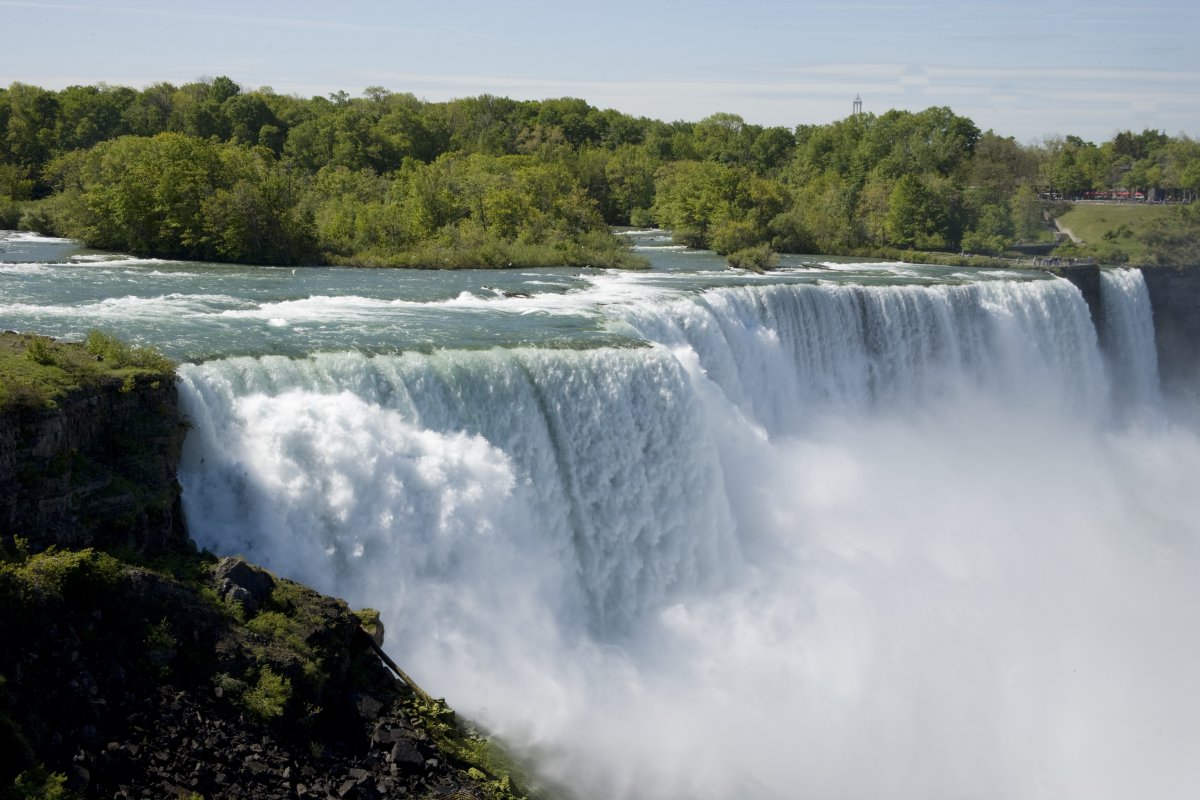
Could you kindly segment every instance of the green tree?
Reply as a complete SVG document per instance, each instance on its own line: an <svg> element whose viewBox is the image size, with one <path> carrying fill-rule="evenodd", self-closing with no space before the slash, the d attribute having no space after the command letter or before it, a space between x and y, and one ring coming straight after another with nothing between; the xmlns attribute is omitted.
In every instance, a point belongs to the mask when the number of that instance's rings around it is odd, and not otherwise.
<svg viewBox="0 0 1200 800"><path fill-rule="evenodd" d="M947 211L945 201L929 188L915 175L903 175L896 184L889 198L887 224L889 242L897 245L922 249L943 249L946 245Z"/></svg>
<svg viewBox="0 0 1200 800"><path fill-rule="evenodd" d="M1034 241L1038 239L1041 232L1045 227L1042 205L1035 192L1028 184L1018 188L1009 200L1010 206L1010 215L1013 222L1013 233L1019 239L1026 241Z"/></svg>
<svg viewBox="0 0 1200 800"><path fill-rule="evenodd" d="M746 165L751 161L750 147L755 137L756 131L752 132L741 117L735 114L722 112L713 114L697 123L693 130L694 146L699 158L732 165Z"/></svg>
<svg viewBox="0 0 1200 800"><path fill-rule="evenodd" d="M731 210L739 201L740 182L738 175L731 167L712 161L676 161L664 165L657 174L655 200L651 213L657 223L671 230L676 240L693 247L707 247L710 243L710 226L718 219L735 217Z"/></svg>
<svg viewBox="0 0 1200 800"><path fill-rule="evenodd" d="M60 186L59 223L63 232L96 247L157 256L196 259L294 263L312 253L312 228L306 216L295 209L300 192L293 179L280 169L268 152L165 132L152 138L125 136L58 159L48 171Z"/></svg>
<svg viewBox="0 0 1200 800"><path fill-rule="evenodd" d="M1035 185L1037 178L1037 161L1034 155L1020 146L1012 137L1001 137L989 130L981 136L976 145L970 164L968 181L970 186L983 193L986 201L992 203L1001 202L1012 195L1020 186Z"/></svg>
<svg viewBox="0 0 1200 800"><path fill-rule="evenodd" d="M127 133L128 129L124 114L137 97L136 92L127 88L113 88L102 86L71 86L59 93L55 127L56 153L91 147L97 143Z"/></svg>
<svg viewBox="0 0 1200 800"><path fill-rule="evenodd" d="M267 104L262 96L252 93L250 94L235 94L224 101L220 107L220 114L224 118L222 127L228 131L229 140L251 145L260 144L269 147L273 144L278 145L283 126ZM267 135L276 141L263 141L260 135L265 127L275 131L268 130Z"/></svg>
<svg viewBox="0 0 1200 800"><path fill-rule="evenodd" d="M605 204L602 209L606 220L612 224L632 224L635 217L643 217L653 205L655 197L655 175L662 163L649 148L643 145L622 144L605 163L605 176L608 186Z"/></svg>
<svg viewBox="0 0 1200 800"><path fill-rule="evenodd" d="M1193 203L1176 207L1168 217L1156 221L1152 227L1142 238L1151 257L1156 263L1164 265L1193 267L1200 263L1200 236L1196 235L1200 228L1200 204Z"/></svg>
<svg viewBox="0 0 1200 800"><path fill-rule="evenodd" d="M152 136L168 130L174 113L173 99L178 89L169 83L157 83L140 92L125 109L122 114L125 127L130 134L141 136Z"/></svg>
<svg viewBox="0 0 1200 800"><path fill-rule="evenodd" d="M29 177L36 177L45 163L56 153L56 140L55 133L58 110L58 99L54 93L36 87L14 82L5 93L7 112L7 124L4 133L4 148L9 162L23 168ZM34 193L41 193L42 186L36 184Z"/></svg>

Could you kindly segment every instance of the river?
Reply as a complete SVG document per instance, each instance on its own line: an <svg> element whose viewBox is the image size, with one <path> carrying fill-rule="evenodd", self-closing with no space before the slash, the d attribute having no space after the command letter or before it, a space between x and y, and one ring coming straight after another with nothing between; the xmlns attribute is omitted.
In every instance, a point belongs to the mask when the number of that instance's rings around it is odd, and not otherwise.
<svg viewBox="0 0 1200 800"><path fill-rule="evenodd" d="M389 653L423 686L536 760L542 770L586 798L1106 798L1191 796L1200 782L1199 492L1200 438L1160 399L1149 301L1138 271L1104 271L1107 329L1100 336L1077 289L1041 272L984 271L790 256L764 277L728 270L717 256L675 249L661 231L625 233L653 266L641 274L569 269L443 272L253 267L157 261L84 251L71 242L0 232L0 326L74 338L99 327L182 360L180 392L192 425L180 472L190 533L214 553L242 553L280 573L383 612Z"/></svg>

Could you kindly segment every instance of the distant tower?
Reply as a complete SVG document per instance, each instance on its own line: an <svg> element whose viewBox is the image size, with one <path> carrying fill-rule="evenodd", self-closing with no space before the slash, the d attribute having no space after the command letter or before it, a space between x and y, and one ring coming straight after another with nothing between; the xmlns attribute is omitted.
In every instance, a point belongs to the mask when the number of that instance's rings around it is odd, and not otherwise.
<svg viewBox="0 0 1200 800"><path fill-rule="evenodd" d="M861 96L856 95L856 97L853 103L853 116L858 116L862 114L862 101Z"/></svg>

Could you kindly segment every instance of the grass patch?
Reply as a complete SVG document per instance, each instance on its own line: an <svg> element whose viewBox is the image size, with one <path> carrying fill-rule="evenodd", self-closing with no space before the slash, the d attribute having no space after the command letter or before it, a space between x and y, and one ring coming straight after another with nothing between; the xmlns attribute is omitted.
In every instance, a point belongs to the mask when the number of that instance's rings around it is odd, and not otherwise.
<svg viewBox="0 0 1200 800"><path fill-rule="evenodd" d="M1139 264L1150 263L1151 259L1142 237L1157 223L1168 218L1173 208L1166 205L1103 203L1077 203L1056 219L1085 244L1076 247L1082 255L1091 255L1091 250L1096 249L1096 255L1101 261Z"/></svg>
<svg viewBox="0 0 1200 800"><path fill-rule="evenodd" d="M0 411L21 408L53 408L61 397L79 388L113 379L119 380L126 390L132 390L140 379L146 377L155 380L168 378L175 367L172 362L152 348L131 346L110 335L93 330L85 343L69 343L34 334L0 333Z"/></svg>

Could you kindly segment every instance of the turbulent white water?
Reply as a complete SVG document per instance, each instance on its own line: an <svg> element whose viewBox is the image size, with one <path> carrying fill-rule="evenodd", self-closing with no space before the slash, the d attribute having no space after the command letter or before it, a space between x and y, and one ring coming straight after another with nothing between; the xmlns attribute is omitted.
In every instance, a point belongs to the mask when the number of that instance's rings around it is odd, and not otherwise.
<svg viewBox="0 0 1200 800"><path fill-rule="evenodd" d="M232 358L184 367L183 392L192 423L183 472L189 526L201 545L239 553L385 614L391 652L422 684L536 756L545 770L586 798L1108 798L1189 796L1200 786L1200 648L1197 534L1200 441L1160 415L1148 302L1137 271L1105 276L1109 313L1099 338L1078 291L1060 279L929 285L763 284L684 292L652 291L629 277L595 277L609 301L594 308L611 331L649 343L643 347L445 349L423 354Z"/></svg>

